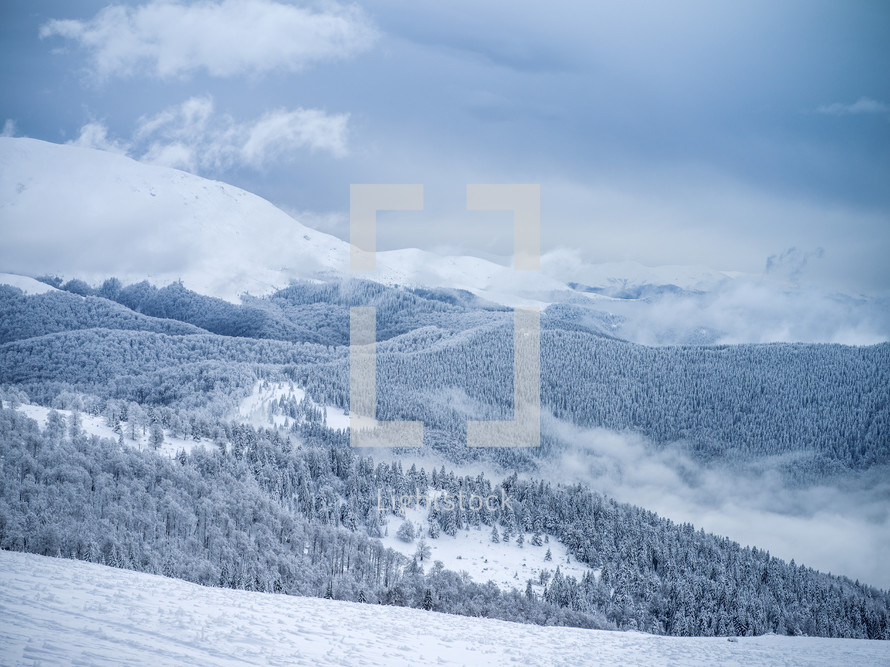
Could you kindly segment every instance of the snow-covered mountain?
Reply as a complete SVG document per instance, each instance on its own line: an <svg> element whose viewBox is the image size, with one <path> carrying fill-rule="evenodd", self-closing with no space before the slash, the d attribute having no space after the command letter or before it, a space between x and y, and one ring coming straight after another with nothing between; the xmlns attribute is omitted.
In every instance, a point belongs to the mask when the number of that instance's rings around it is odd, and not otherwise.
<svg viewBox="0 0 890 667"><path fill-rule="evenodd" d="M638 633L537 626L396 607L204 587L179 580L71 560L0 551L0 607L5 613L0 629L0 662L7 664L73 664L233 665L256 664L327 665L463 665L494 664L547 665L614 664L631 665L669 664L678 665L752 664L763 665L886 665L890 659L890 643L882 641L771 636L734 638L716 637L667 637Z"/></svg>
<svg viewBox="0 0 890 667"><path fill-rule="evenodd" d="M262 293L287 284L289 278L341 269L349 255L346 243L305 227L268 202L243 190L176 170L143 164L118 154L28 139L4 138L0 140L0 218L5 239L0 250L0 266L11 272L31 275L54 273L95 281L115 274L127 281L148 278L160 284L182 279L185 285L201 293L234 299L242 292Z"/></svg>
<svg viewBox="0 0 890 667"><path fill-rule="evenodd" d="M234 186L170 168L145 164L115 153L24 138L0 138L0 219L5 239L0 251L0 270L22 275L59 274L66 278L77 277L94 283L113 275L127 282L147 279L159 286L179 279L193 291L234 301L245 291L258 296L287 285L291 279L350 275L348 242L305 226L268 201ZM472 256L443 256L414 248L379 252L376 271L351 274L388 284L462 288L503 304L548 303L565 297L570 287L591 297L599 293L624 297L647 293L645 288L669 286L686 290L706 289L728 279L726 274L699 267L648 267L632 262L591 265L562 250L544 256L541 272L517 272L501 264Z"/></svg>
<svg viewBox="0 0 890 667"><path fill-rule="evenodd" d="M264 199L236 187L170 168L144 164L119 154L23 138L0 138L0 223L5 241L0 248L0 269L22 275L59 274L95 283L113 275L127 282L145 279L160 285L179 280L195 292L236 301L242 292L260 295L286 286L291 279L349 275L349 245L343 240L306 227ZM388 284L426 285L467 289L499 301L516 303L546 299L549 292L568 289L563 283L537 275L519 274L504 266L473 257L445 257L415 249L380 252L377 271L353 274Z"/></svg>
<svg viewBox="0 0 890 667"><path fill-rule="evenodd" d="M885 299L853 298L784 284L772 278L687 266L650 267L631 261L590 264L574 249L556 249L541 256L541 271L514 271L507 265L472 256L446 256L414 248L379 252L376 271L350 271L348 242L305 226L268 201L239 188L174 169L145 164L114 153L23 138L0 137L0 270L16 276L1 279L3 284L23 285L21 276L57 275L65 279L79 278L95 286L111 275L129 284L147 279L159 287L180 280L189 290L239 303L241 294L267 295L297 279L363 278L390 285L462 289L506 306L570 304L573 311L562 309L560 316L609 334L644 344L695 344L761 342L831 342L867 344L888 340L890 328Z"/></svg>

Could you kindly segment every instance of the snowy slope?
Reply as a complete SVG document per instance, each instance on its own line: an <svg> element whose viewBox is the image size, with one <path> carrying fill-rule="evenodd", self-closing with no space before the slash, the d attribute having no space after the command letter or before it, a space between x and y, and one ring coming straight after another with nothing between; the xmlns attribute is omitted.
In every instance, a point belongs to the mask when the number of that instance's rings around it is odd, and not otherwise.
<svg viewBox="0 0 890 667"><path fill-rule="evenodd" d="M588 566L571 557L564 545L553 539L539 547L531 544L532 534L524 533L524 546L518 546L515 535L507 544L502 541L496 544L491 541L491 529L487 527L461 529L454 537L443 533L433 540L427 537L427 511L422 507L416 508L412 506L405 511L405 518L415 524L418 536L425 535L425 543L431 549L427 565L441 560L446 569L458 572L466 572L473 581L483 584L492 581L503 591L514 589L524 592L528 579L534 579L534 591L541 595L544 586L539 583L539 575L543 569L552 574L558 566L562 574L580 580L589 570ZM416 553L419 540L408 543L397 537L397 532L404 519L390 515L386 520L387 533L381 540L385 546L401 553L410 558ZM391 501L380 497L377 505L386 509ZM551 560L545 560L548 549L551 553ZM598 577L599 569L593 572Z"/></svg>
<svg viewBox="0 0 890 667"><path fill-rule="evenodd" d="M181 451L189 453L196 447L217 448L214 443L205 439L197 441L177 437L169 430L164 428L164 440L156 451L171 458ZM84 433L114 440L118 440L119 434L109 426L104 418L84 413L78 413L81 421L81 428ZM32 404L23 404L16 407L17 411L36 421L41 429L45 429L51 408ZM136 439L127 436L123 438L125 445L142 450L151 448L149 441L148 429L136 428ZM55 410L65 419L67 425L71 423L72 411L64 409ZM127 421L121 421L121 431L126 434L131 433Z"/></svg>
<svg viewBox="0 0 890 667"><path fill-rule="evenodd" d="M0 551L0 664L9 665L104 664L127 665L231 665L256 664L327 665L573 665L593 664L652 665L885 665L890 663L890 642L766 636L729 641L724 638L678 638L629 633L525 625L487 619L452 616L419 610L203 587L172 579L76 561Z"/></svg>
<svg viewBox="0 0 890 667"><path fill-rule="evenodd" d="M249 424L255 427L286 427L290 425L286 416L278 405L278 401L283 398L287 400L293 398L297 403L306 400L314 407L324 410L326 424L331 429L347 429L349 425L349 417L342 409L332 406L321 406L306 398L306 391L290 382L278 382L258 381L254 386L250 395L244 398L239 404L237 418L243 423Z"/></svg>
<svg viewBox="0 0 890 667"><path fill-rule="evenodd" d="M21 138L0 138L0 227L5 238L0 250L0 269L25 274L58 273L92 282L113 274L128 282L148 277L161 285L182 278L187 287L199 292L234 300L243 291L262 293L287 284L289 278L345 268L349 249L344 242L303 226L265 200L237 188L172 169L143 164L118 154Z"/></svg>
<svg viewBox="0 0 890 667"><path fill-rule="evenodd" d="M306 227L264 199L233 186L169 168L144 164L118 154L24 138L0 138L0 227L5 241L0 247L0 270L26 275L54 274L81 278L93 284L113 274L127 283L147 278L161 286L181 278L185 286L197 292L236 301L245 290L258 296L286 286L291 279L338 275L353 275L391 284L468 288L487 298L513 303L547 302L552 291L567 290L564 284L537 274L521 274L501 265L471 257L445 257L412 248L380 253L377 271L352 274L349 270L349 245L344 241Z"/></svg>
<svg viewBox="0 0 890 667"><path fill-rule="evenodd" d="M29 277L14 274L0 273L0 285L9 285L18 288L27 295L34 295L57 290L54 287Z"/></svg>

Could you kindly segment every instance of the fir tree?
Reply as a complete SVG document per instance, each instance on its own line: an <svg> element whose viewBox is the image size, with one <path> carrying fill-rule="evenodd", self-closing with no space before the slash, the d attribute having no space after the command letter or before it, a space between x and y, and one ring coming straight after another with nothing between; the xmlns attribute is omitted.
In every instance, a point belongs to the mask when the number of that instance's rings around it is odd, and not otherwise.
<svg viewBox="0 0 890 667"><path fill-rule="evenodd" d="M150 433L149 442L154 449L158 449L164 440L164 435L162 427L159 424L155 423L150 426Z"/></svg>
<svg viewBox="0 0 890 667"><path fill-rule="evenodd" d="M525 593L525 597L530 601L535 601L535 594L533 588L533 583L530 578L527 582Z"/></svg>

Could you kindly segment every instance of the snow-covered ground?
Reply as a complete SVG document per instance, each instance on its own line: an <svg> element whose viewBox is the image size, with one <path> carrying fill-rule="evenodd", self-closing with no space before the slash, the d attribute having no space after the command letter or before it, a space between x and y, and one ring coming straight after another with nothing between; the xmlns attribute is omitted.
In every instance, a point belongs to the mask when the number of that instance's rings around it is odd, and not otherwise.
<svg viewBox="0 0 890 667"><path fill-rule="evenodd" d="M17 288L21 290L27 295L34 295L57 290L54 287L29 277L6 273L0 273L0 285L9 285Z"/></svg>
<svg viewBox="0 0 890 667"><path fill-rule="evenodd" d="M475 581L482 584L492 580L502 590L517 589L524 592L528 579L534 579L536 592L541 593L544 587L538 583L541 570L547 570L552 574L558 565L562 574L573 576L580 580L589 569L586 565L577 561L568 554L565 547L554 539L538 547L531 543L532 534L526 532L524 545L520 547L517 543L515 534L508 542L493 543L491 539L491 527L472 528L460 530L453 536L442 533L435 539L429 539L425 510L412 507L405 511L405 518L414 524L418 538L409 543L399 538L396 533L405 519L390 515L387 520L387 535L380 539L384 545L411 557L416 553L420 535L424 538L431 551L428 563L440 560L447 569L458 572L465 571ZM378 504L386 508L390 501L382 498ZM546 555L549 548L552 560L546 561Z"/></svg>
<svg viewBox="0 0 890 667"><path fill-rule="evenodd" d="M674 638L632 633L535 626L410 609L203 587L182 581L82 562L0 551L0 663L7 665L241 665L245 664L332 665L567 665L603 664L640 665L868 665L890 665L890 642L766 636L729 641L725 638Z"/></svg>
<svg viewBox="0 0 890 667"><path fill-rule="evenodd" d="M165 429L163 441L156 451L173 458L181 449L189 453L195 448L201 446L209 448L216 447L212 441L202 439L198 441L176 437L170 431ZM107 419L80 412L81 429L88 434L116 440L120 437L107 423ZM137 428L135 440L131 438L127 422L123 421L121 425L125 445L141 449L148 449L152 447L149 441L149 431L146 427L144 434L142 428ZM51 408L32 404L21 404L16 410L36 421L41 429L45 428ZM72 410L58 409L57 412L64 417L67 425L71 424Z"/></svg>
<svg viewBox="0 0 890 667"><path fill-rule="evenodd" d="M277 382L259 381L254 386L250 394L241 401L238 408L238 417L242 422L257 427L282 427L286 425L287 418L277 406L277 402L282 398L289 401L292 397L298 404L306 398L306 391L290 382ZM308 399L312 407L324 410L327 427L334 429L347 429L349 425L349 417L343 410L332 406L322 406Z"/></svg>

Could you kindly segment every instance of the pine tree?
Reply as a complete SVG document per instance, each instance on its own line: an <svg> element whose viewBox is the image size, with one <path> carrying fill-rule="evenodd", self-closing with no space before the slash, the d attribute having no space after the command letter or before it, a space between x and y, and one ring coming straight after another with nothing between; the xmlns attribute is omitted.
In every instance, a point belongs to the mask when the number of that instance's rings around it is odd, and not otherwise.
<svg viewBox="0 0 890 667"><path fill-rule="evenodd" d="M500 541L498 530L496 525L494 525L492 529L491 535L490 539L492 543L499 543Z"/></svg>
<svg viewBox="0 0 890 667"><path fill-rule="evenodd" d="M361 603L366 603L366 598L365 594L364 589L360 589L358 596L358 602Z"/></svg>
<svg viewBox="0 0 890 667"><path fill-rule="evenodd" d="M545 555L545 561L552 561L552 554L550 549L549 546Z"/></svg>
<svg viewBox="0 0 890 667"><path fill-rule="evenodd" d="M164 435L163 430L159 424L155 423L151 425L149 441L151 445L154 449L158 449L164 440Z"/></svg>
<svg viewBox="0 0 890 667"><path fill-rule="evenodd" d="M540 531L536 529L532 537L531 543L535 546L542 546L543 542Z"/></svg>
<svg viewBox="0 0 890 667"><path fill-rule="evenodd" d="M333 599L332 581L329 581L324 597L326 599Z"/></svg>
<svg viewBox="0 0 890 667"><path fill-rule="evenodd" d="M533 588L532 581L530 578L527 582L525 593L525 597L530 601L535 601L535 594Z"/></svg>
<svg viewBox="0 0 890 667"><path fill-rule="evenodd" d="M518 535L516 542L519 547L522 548L524 547L524 543L525 541L524 536L522 532L521 531Z"/></svg>
<svg viewBox="0 0 890 667"><path fill-rule="evenodd" d="M430 539L437 539L440 534L440 525L438 519L431 514L428 521L429 527L428 532Z"/></svg>
<svg viewBox="0 0 890 667"><path fill-rule="evenodd" d="M82 431L82 423L79 411L73 410L70 417L69 426L69 434L72 440L79 437Z"/></svg>
<svg viewBox="0 0 890 667"><path fill-rule="evenodd" d="M427 588L424 594L424 598L422 604L422 608L428 611L432 610L433 604L432 594L431 589Z"/></svg>

